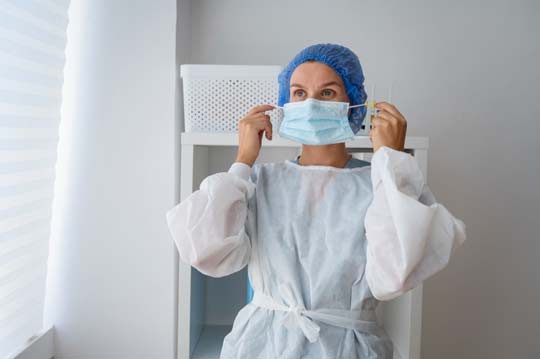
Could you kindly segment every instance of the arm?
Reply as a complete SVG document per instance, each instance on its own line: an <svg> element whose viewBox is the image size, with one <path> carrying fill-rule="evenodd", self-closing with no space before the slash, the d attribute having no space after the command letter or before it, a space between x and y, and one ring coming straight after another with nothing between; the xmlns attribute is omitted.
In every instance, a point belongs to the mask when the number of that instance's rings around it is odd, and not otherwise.
<svg viewBox="0 0 540 359"><path fill-rule="evenodd" d="M390 300L413 288L446 266L455 248L462 244L466 238L464 222L454 217L442 204L437 202L426 184L416 161L410 154L383 146L372 157L372 172L373 200L367 211L365 221L367 244L366 278L373 294L378 300Z"/></svg>
<svg viewBox="0 0 540 359"><path fill-rule="evenodd" d="M248 211L247 201L255 193L255 185L249 179L251 167L243 163L235 162L230 168L228 172L221 172L208 176L201 182L199 190L194 192L166 213L168 227L182 260L207 275L215 277L220 277L228 275L240 270L248 263L251 250L250 241L244 227Z"/></svg>

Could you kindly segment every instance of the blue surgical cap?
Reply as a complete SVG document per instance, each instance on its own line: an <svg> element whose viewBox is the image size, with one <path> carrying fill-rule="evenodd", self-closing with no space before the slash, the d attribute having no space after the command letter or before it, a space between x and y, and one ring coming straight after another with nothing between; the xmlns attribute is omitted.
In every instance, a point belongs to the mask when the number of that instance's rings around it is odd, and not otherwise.
<svg viewBox="0 0 540 359"><path fill-rule="evenodd" d="M327 43L328 44L317 44L307 47L300 51L280 73L278 76L279 89L278 106L282 106L289 101L290 91L290 79L293 72L299 65L309 60L314 60L325 64L332 68L342 79L345 86L346 92L350 100L350 106L366 103L367 95L363 86L364 76L360 62L356 54L346 47L340 45ZM356 134L361 128L362 123L367 111L365 106L352 108L349 117L349 121L352 131Z"/></svg>

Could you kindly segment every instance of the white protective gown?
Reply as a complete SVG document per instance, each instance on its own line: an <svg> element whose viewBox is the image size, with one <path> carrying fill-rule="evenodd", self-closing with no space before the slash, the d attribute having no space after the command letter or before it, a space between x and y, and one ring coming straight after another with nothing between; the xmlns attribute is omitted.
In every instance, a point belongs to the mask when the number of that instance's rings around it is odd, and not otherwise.
<svg viewBox="0 0 540 359"><path fill-rule="evenodd" d="M231 331L224 339L220 359L290 359L311 358L315 359L393 358L393 344L384 330L377 325L375 311L380 300L390 300L413 288L446 266L452 253L465 239L465 225L436 200L426 184L416 161L410 154L382 146L372 157L371 165L355 168L339 168L319 165L303 166L291 160L275 163L256 164L252 167L242 163L234 163L228 171L210 175L202 181L200 188L166 213L168 225L182 260L209 276L222 277L240 270L246 265L254 293L253 300L238 312Z"/></svg>

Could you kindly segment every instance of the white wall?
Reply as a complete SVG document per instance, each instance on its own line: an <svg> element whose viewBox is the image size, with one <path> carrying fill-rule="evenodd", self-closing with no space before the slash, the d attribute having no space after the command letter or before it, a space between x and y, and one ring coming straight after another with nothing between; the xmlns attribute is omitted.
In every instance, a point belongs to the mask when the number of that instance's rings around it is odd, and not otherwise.
<svg viewBox="0 0 540 359"><path fill-rule="evenodd" d="M397 1L300 1L198 0L192 2L192 63L229 64L286 64L302 47L319 42L336 42L352 48L359 56L367 78L376 83L394 82L393 101L408 119L410 135L429 136L431 143L429 162L429 183L437 198L467 224L468 240L453 259L450 266L427 281L425 285L422 358L529 358L540 352L540 309L540 279L538 222L540 210L540 168L538 135L540 131L540 78L539 63L540 3L536 1Z"/></svg>
<svg viewBox="0 0 540 359"><path fill-rule="evenodd" d="M176 282L174 276L176 252L166 227L165 212L175 204L175 116L174 112L175 76L176 2L172 0L71 0L61 138L49 270L46 322L56 326L56 358L131 358L173 358L175 347L174 307Z"/></svg>

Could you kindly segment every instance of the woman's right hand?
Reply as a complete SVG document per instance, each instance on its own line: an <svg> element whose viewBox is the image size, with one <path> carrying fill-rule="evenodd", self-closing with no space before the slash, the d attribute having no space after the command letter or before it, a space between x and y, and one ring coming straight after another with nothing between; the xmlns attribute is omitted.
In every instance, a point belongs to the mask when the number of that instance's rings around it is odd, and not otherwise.
<svg viewBox="0 0 540 359"><path fill-rule="evenodd" d="M265 115L264 112L274 109L275 107L271 105L261 105L254 107L247 113L245 117L240 120L238 125L239 133L239 147L236 162L242 162L252 166L259 154L262 143L262 136L264 131L268 140L272 140L272 126L269 115Z"/></svg>

